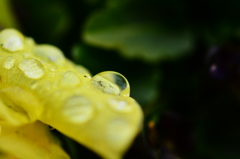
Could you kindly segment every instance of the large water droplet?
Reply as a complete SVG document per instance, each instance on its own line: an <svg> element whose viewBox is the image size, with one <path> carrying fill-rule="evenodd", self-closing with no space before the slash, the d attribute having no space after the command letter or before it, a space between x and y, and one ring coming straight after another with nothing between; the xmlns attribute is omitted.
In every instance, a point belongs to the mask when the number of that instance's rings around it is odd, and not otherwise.
<svg viewBox="0 0 240 159"><path fill-rule="evenodd" d="M133 106L132 103L129 102L125 100L115 98L111 98L107 101L109 101L109 104L110 108L114 110L114 111L126 113L131 112L133 110Z"/></svg>
<svg viewBox="0 0 240 159"><path fill-rule="evenodd" d="M76 86L81 83L80 78L75 72L71 71L67 71L63 73L61 81L61 85L65 86L72 87Z"/></svg>
<svg viewBox="0 0 240 159"><path fill-rule="evenodd" d="M91 118L92 118L94 111L94 109L91 104L89 100L82 96L76 95L71 97L65 102L64 107L64 115L72 121L78 123L82 123L87 121Z"/></svg>
<svg viewBox="0 0 240 159"><path fill-rule="evenodd" d="M8 56L5 60L4 62L4 66L6 69L10 69L14 66L15 60L12 56Z"/></svg>
<svg viewBox="0 0 240 159"><path fill-rule="evenodd" d="M21 33L14 29L4 29L4 30L0 32L0 43L1 47L11 52L19 51L23 49L24 49L24 37Z"/></svg>
<svg viewBox="0 0 240 159"><path fill-rule="evenodd" d="M95 86L100 90L106 93L111 94L119 95L128 97L130 94L130 87L128 82L126 78L122 75L116 72L110 71L107 71L100 73L94 76L92 81L94 86Z"/></svg>
<svg viewBox="0 0 240 159"><path fill-rule="evenodd" d="M26 76L33 79L38 79L40 78L45 74L44 67L38 60L30 58L31 59L27 59L23 61L18 65L19 69L23 71Z"/></svg>
<svg viewBox="0 0 240 159"><path fill-rule="evenodd" d="M57 64L58 65L63 65L65 63L65 59L61 50L58 48L54 46L45 44L41 44L43 45L37 45L35 48L35 52L37 56L43 59Z"/></svg>

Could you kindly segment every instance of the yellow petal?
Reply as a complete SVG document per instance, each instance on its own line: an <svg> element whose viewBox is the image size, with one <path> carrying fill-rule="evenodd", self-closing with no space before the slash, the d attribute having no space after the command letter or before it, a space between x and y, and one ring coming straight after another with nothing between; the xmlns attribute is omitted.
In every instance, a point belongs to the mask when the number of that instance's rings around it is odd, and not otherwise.
<svg viewBox="0 0 240 159"><path fill-rule="evenodd" d="M36 122L32 124L31 124L18 128L6 127L2 127L2 129L0 137L0 151L4 154L5 157L0 156L0 158L15 158L13 157L19 158L30 159L69 159L69 157L61 148L59 144L59 141L52 136L49 131L47 126L44 124L40 122Z"/></svg>
<svg viewBox="0 0 240 159"><path fill-rule="evenodd" d="M32 39L23 37L20 33L13 29L5 29L0 34L0 64L0 75L1 79L0 84L1 91L0 98L2 102L2 109L5 113L0 114L0 124L3 117L2 124L7 123L13 127L19 126L39 120L53 127L96 152L105 158L114 159L119 159L129 147L136 135L140 132L143 115L139 105L130 96L130 87L125 77L118 73L110 71L103 72L91 77L89 72L83 66L78 66L66 59L58 48L50 45L36 45ZM18 111L14 112L9 110L11 108Z"/></svg>

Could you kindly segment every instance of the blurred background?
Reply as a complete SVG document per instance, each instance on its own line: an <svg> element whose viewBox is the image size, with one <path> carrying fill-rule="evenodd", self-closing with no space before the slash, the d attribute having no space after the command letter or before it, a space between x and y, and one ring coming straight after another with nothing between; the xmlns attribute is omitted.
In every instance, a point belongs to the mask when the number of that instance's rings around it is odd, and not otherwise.
<svg viewBox="0 0 240 159"><path fill-rule="evenodd" d="M57 46L65 53L66 57L87 68L94 75L103 71L117 71L124 75L129 81L131 88L131 96L137 100L143 109L145 117L144 122L144 128L126 154L124 159L240 159L240 35L240 1L236 0L221 1L213 0L192 1L187 0L71 0L0 0L0 28L13 27L18 29L27 36L33 37L37 43L49 43ZM63 146L73 159L85 158L100 159L97 155L53 129L53 132L62 140Z"/></svg>

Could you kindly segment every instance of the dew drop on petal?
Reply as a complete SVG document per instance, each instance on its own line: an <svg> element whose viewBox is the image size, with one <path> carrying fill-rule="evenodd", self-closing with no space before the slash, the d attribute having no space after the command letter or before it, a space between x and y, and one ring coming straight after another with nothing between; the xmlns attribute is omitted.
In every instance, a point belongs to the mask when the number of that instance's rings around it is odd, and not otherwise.
<svg viewBox="0 0 240 159"><path fill-rule="evenodd" d="M11 52L20 51L24 49L24 37L21 33L14 29L4 29L4 30L0 32L0 43L1 47Z"/></svg>
<svg viewBox="0 0 240 159"><path fill-rule="evenodd" d="M26 76L33 79L38 79L40 78L45 74L44 67L38 60L30 58L31 59L27 59L23 61L18 65L19 69L23 71Z"/></svg>
<svg viewBox="0 0 240 159"><path fill-rule="evenodd" d="M8 56L5 60L4 62L4 66L6 69L10 69L14 66L15 60L12 56Z"/></svg>
<svg viewBox="0 0 240 159"><path fill-rule="evenodd" d="M117 112L121 112L126 113L131 112L133 109L133 105L130 105L132 104L124 100L112 98L111 98L107 101L109 101L109 104L110 108Z"/></svg>
<svg viewBox="0 0 240 159"><path fill-rule="evenodd" d="M104 71L106 72L102 72L94 76L92 81L94 86L98 87L97 88L105 93L119 95L127 97L130 95L130 87L128 82L126 78L122 75L116 72L110 71Z"/></svg>
<svg viewBox="0 0 240 159"><path fill-rule="evenodd" d="M78 123L83 123L87 121L91 118L92 118L94 110L93 106L92 106L90 101L86 98L82 96L76 95L74 96L73 96L68 99L67 100L64 105L64 115L72 121Z"/></svg>
<svg viewBox="0 0 240 159"><path fill-rule="evenodd" d="M26 52L24 52L23 55L24 58L26 58L30 56L30 54Z"/></svg>
<svg viewBox="0 0 240 159"><path fill-rule="evenodd" d="M49 70L54 72L55 71L57 70L57 67L53 65L49 67Z"/></svg>
<svg viewBox="0 0 240 159"><path fill-rule="evenodd" d="M71 71L67 71L63 73L61 80L61 85L66 86L71 86L69 87L74 86L72 87L76 86L81 83L80 78L75 72Z"/></svg>
<svg viewBox="0 0 240 159"><path fill-rule="evenodd" d="M54 46L45 44L41 44L43 45L36 45L35 50L36 55L40 57L40 58L44 58L44 59L54 63L58 65L63 65L65 62L65 57L63 55L62 51L58 48Z"/></svg>
<svg viewBox="0 0 240 159"><path fill-rule="evenodd" d="M115 119L113 120L112 120L108 123L106 131L106 135L105 137L110 144L111 142L111 145L119 145L122 141L130 136L131 136L131 129L130 124L126 121L122 119Z"/></svg>

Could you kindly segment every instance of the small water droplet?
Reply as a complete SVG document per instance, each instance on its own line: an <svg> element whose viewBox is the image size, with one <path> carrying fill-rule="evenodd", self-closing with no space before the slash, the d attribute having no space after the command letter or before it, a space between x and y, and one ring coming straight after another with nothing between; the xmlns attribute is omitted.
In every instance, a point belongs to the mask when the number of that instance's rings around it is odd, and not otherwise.
<svg viewBox="0 0 240 159"><path fill-rule="evenodd" d="M25 52L23 54L24 59L25 58L26 58L30 56L30 54Z"/></svg>
<svg viewBox="0 0 240 159"><path fill-rule="evenodd" d="M106 93L111 94L119 95L128 97L130 94L130 87L128 82L126 78L122 75L116 72L111 71L107 71L98 74L93 77L93 81L92 81L94 86L95 86L100 90Z"/></svg>
<svg viewBox="0 0 240 159"><path fill-rule="evenodd" d="M92 118L94 112L94 108L92 106L90 102L87 98L86 98L82 96L76 95L71 97L65 102L64 107L64 112L65 116L71 120L72 121L78 123L83 123L87 121L91 118Z"/></svg>
<svg viewBox="0 0 240 159"><path fill-rule="evenodd" d="M110 144L114 146L115 145L119 145L121 142L122 141L131 136L131 128L130 124L126 121L122 119L115 119L113 120L112 120L108 123L106 131L106 135L105 137Z"/></svg>
<svg viewBox="0 0 240 159"><path fill-rule="evenodd" d="M79 85L81 82L79 77L75 72L71 71L67 71L63 73L61 81L61 85L65 86L72 87Z"/></svg>
<svg viewBox="0 0 240 159"><path fill-rule="evenodd" d="M132 103L129 102L121 99L114 98L110 98L109 100L109 104L110 108L114 110L114 111L126 113L131 112L133 110L133 106Z"/></svg>
<svg viewBox="0 0 240 159"><path fill-rule="evenodd" d="M19 51L24 49L24 37L21 33L14 29L4 29L4 30L0 32L0 41L1 47L11 52Z"/></svg>
<svg viewBox="0 0 240 159"><path fill-rule="evenodd" d="M57 70L57 67L53 65L49 67L49 70L54 72L55 71Z"/></svg>
<svg viewBox="0 0 240 159"><path fill-rule="evenodd" d="M12 56L9 56L5 59L4 66L6 69L10 69L14 66L15 60Z"/></svg>
<svg viewBox="0 0 240 159"><path fill-rule="evenodd" d="M44 67L38 60L30 58L31 59L27 59L23 61L18 65L19 69L23 71L26 76L33 79L38 79L40 78L45 74Z"/></svg>
<svg viewBox="0 0 240 159"><path fill-rule="evenodd" d="M58 48L54 46L45 44L41 44L43 45L38 45L35 47L35 51L36 55L48 61L53 62L59 65L63 65L65 63L65 59L61 50Z"/></svg>

